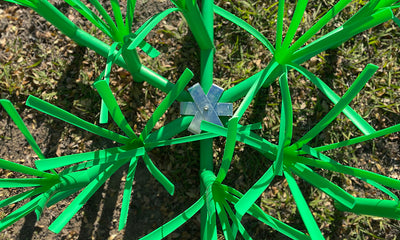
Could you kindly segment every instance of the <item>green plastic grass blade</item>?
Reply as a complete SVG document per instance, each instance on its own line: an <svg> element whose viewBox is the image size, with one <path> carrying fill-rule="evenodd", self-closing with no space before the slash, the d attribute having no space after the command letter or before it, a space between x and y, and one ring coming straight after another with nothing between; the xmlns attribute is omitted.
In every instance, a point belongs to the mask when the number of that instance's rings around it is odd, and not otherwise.
<svg viewBox="0 0 400 240"><path fill-rule="evenodd" d="M204 197L206 198L205 201L205 205L202 210L201 214L203 215L201 216L207 215L206 220L205 229L202 233L206 235L201 237L208 239L217 240L217 220L216 205L213 193L212 185L215 180L215 174L210 171L202 171L201 176L202 182L206 188ZM210 182L208 185L207 182L208 179Z"/></svg>
<svg viewBox="0 0 400 240"><path fill-rule="evenodd" d="M379 174L364 170L360 169L339 164L333 160L329 162L321 160L314 159L298 156L295 158L297 162L302 163L309 166L320 168L349 175L362 179L369 179L384 186L389 187L395 189L400 189L400 181L396 179L390 178Z"/></svg>
<svg viewBox="0 0 400 240"><path fill-rule="evenodd" d="M277 146L271 143L264 139L255 138L256 135L249 133L245 131L243 133L241 132L237 132L236 139L236 141L242 142L248 145L249 145L263 153L268 154L271 156L275 156L275 154L273 154L277 152ZM209 122L203 121L201 125L201 130L204 131L217 134L217 135L227 137L227 129L223 127Z"/></svg>
<svg viewBox="0 0 400 240"><path fill-rule="evenodd" d="M125 24L127 29L125 30L129 33L130 33L132 29L132 25L134 16L136 1L137 0L127 0L127 4L126 17Z"/></svg>
<svg viewBox="0 0 400 240"><path fill-rule="evenodd" d="M290 25L288 30L286 34L281 48L285 50L285 51L289 49L289 45L290 45L294 37L303 17L308 1L309 0L298 0L296 6Z"/></svg>
<svg viewBox="0 0 400 240"><path fill-rule="evenodd" d="M119 0L110 0L111 5L113 13L117 27L119 31L120 32L121 32L125 35L129 34L130 33L126 32L126 29L122 15L119 3Z"/></svg>
<svg viewBox="0 0 400 240"><path fill-rule="evenodd" d="M43 154L35 140L31 134L20 116L10 101L5 99L0 99L0 103L9 115L23 135L24 135L26 139L34 151L38 156L41 159L45 158Z"/></svg>
<svg viewBox="0 0 400 240"><path fill-rule="evenodd" d="M32 200L19 208L0 220L0 231L2 231L9 226L13 224L19 220L27 215L34 210L39 199L37 198L36 198Z"/></svg>
<svg viewBox="0 0 400 240"><path fill-rule="evenodd" d="M145 153L143 157L144 163L145 161L146 166L151 174L155 177L157 181L159 181L170 195L173 195L174 193L174 185L169 181L167 177L164 176L161 172L154 164L151 160L147 153Z"/></svg>
<svg viewBox="0 0 400 240"><path fill-rule="evenodd" d="M393 17L393 21L400 27L400 19L396 17Z"/></svg>
<svg viewBox="0 0 400 240"><path fill-rule="evenodd" d="M219 136L213 133L202 133L200 134L192 135L174 139L166 140L161 140L156 142L152 142L146 143L145 141L145 145L146 149L151 149L157 147L167 146L170 145L186 143L195 141L199 141L212 138Z"/></svg>
<svg viewBox="0 0 400 240"><path fill-rule="evenodd" d="M46 187L40 187L38 188L32 189L28 191L24 192L21 193L11 197L4 199L0 201L0 208L16 203L21 201L39 194L45 191L46 191Z"/></svg>
<svg viewBox="0 0 400 240"><path fill-rule="evenodd" d="M376 12L376 9L379 3L379 2L383 2L385 1L377 0L370 0L355 14L348 20L345 24L349 25L355 22L362 20Z"/></svg>
<svg viewBox="0 0 400 240"><path fill-rule="evenodd" d="M83 3L79 0L65 0L68 4L76 10L83 16L92 23L104 33L110 37L112 37L110 30L110 29L106 24L106 23L101 20L98 16Z"/></svg>
<svg viewBox="0 0 400 240"><path fill-rule="evenodd" d="M101 74L98 79L104 79L107 83L109 86L109 80L110 76L111 68L114 63L118 58L123 50L121 48L119 51L115 51L119 43L115 42L111 45L107 58L107 61L105 69ZM106 104L102 98L101 102L100 119L98 123L103 124L108 122L108 109Z"/></svg>
<svg viewBox="0 0 400 240"><path fill-rule="evenodd" d="M120 108L106 80L100 80L94 83L94 85L99 93L102 99L105 103L107 107L110 114L116 123L125 134L131 139L137 139L137 137L127 121Z"/></svg>
<svg viewBox="0 0 400 240"><path fill-rule="evenodd" d="M56 219L48 228L55 233L59 233L62 229L70 220L83 206L88 200L97 190L101 186L103 185L105 181L111 177L114 173L116 171L125 163L128 159L124 161L117 162L106 168L103 172L99 173L98 177L94 179L82 191L71 203Z"/></svg>
<svg viewBox="0 0 400 240"><path fill-rule="evenodd" d="M155 58L160 55L160 52L148 43L144 41L142 41L138 46L141 50L145 52L146 54L152 58Z"/></svg>
<svg viewBox="0 0 400 240"><path fill-rule="evenodd" d="M355 144L370 140L400 131L400 124L397 124L397 125L380 130L370 134L354 138L340 142L327 145L318 147L314 149L320 152L320 151L324 151L338 148Z"/></svg>
<svg viewBox="0 0 400 240"><path fill-rule="evenodd" d="M357 214L361 214L366 215L375 216L400 220L400 209L397 201L389 200L376 199L360 198L356 198L356 202L355 206L351 209L347 208L339 203L335 203L335 207L342 211L353 212Z"/></svg>
<svg viewBox="0 0 400 240"><path fill-rule="evenodd" d="M221 226L224 236L226 240L233 240L234 238L231 226L224 208L220 202L216 200L216 204L217 214L219 218Z"/></svg>
<svg viewBox="0 0 400 240"><path fill-rule="evenodd" d="M285 0L279 0L278 11L277 18L276 37L276 49L280 49L282 44L283 36L283 28L284 10Z"/></svg>
<svg viewBox="0 0 400 240"><path fill-rule="evenodd" d="M27 98L26 105L49 115L74 125L80 128L98 135L111 140L124 144L130 143L130 139L126 137L113 132L109 130L105 129L83 120L76 116L64 110L42 100L31 95Z"/></svg>
<svg viewBox="0 0 400 240"><path fill-rule="evenodd" d="M129 167L126 178L126 181L124 186L123 197L121 208L121 212L119 221L119 225L118 230L122 230L125 226L127 221L130 202L131 202L132 187L138 159L135 157L131 159Z"/></svg>
<svg viewBox="0 0 400 240"><path fill-rule="evenodd" d="M228 121L227 136L221 166L217 175L217 177L216 181L221 182L224 180L228 172L232 159L236 142L236 140L237 130L239 117L233 117Z"/></svg>
<svg viewBox="0 0 400 240"><path fill-rule="evenodd" d="M294 43L292 45L289 50L290 53L292 53L299 49L301 47L310 39L320 30L331 20L345 8L351 1L352 0L340 0L322 17L306 32Z"/></svg>
<svg viewBox="0 0 400 240"><path fill-rule="evenodd" d="M287 236L293 239L310 240L311 238L305 234L294 228L265 213L260 207L255 204L253 204L247 213L265 224ZM242 194L236 190L230 187L228 187L228 191L235 195L228 194L226 195L226 199L230 202L234 204L236 204L239 200L239 199L243 197L243 194Z"/></svg>
<svg viewBox="0 0 400 240"><path fill-rule="evenodd" d="M118 147L116 148L112 148L108 149L76 154L58 157L41 160L36 161L35 164L37 168L44 171L46 170L58 168L86 161L95 160L97 164L109 163L118 161L122 159L136 157L144 155L145 151L143 147L139 148L126 150L122 148Z"/></svg>
<svg viewBox="0 0 400 240"><path fill-rule="evenodd" d="M319 90L323 93L335 104L339 103L340 98L330 87L312 73L303 67L299 65L295 64L291 64L290 67L294 68L296 70L311 81L312 83L316 85ZM370 134L376 131L375 130L375 129L355 111L349 106L346 106L343 110L343 112L353 123L362 133L366 134Z"/></svg>
<svg viewBox="0 0 400 240"><path fill-rule="evenodd" d="M400 201L399 197L388 189L381 185L369 179L360 179L362 180L378 189L392 198L398 203L400 202Z"/></svg>
<svg viewBox="0 0 400 240"><path fill-rule="evenodd" d="M225 199L223 202L222 200L222 204L225 210L228 214L230 219L231 219L233 227L239 230L240 233L245 240L250 240L252 239L242 224L241 225L240 219L237 218L237 217L226 201ZM235 232L235 229L234 231L232 227L232 232ZM234 238L235 240L235 237Z"/></svg>
<svg viewBox="0 0 400 240"><path fill-rule="evenodd" d="M135 36L132 41L127 48L129 50L135 49L135 48L139 46L139 45L150 32L153 28L167 16L173 12L177 11L179 9L175 8L170 8L166 10L160 13L159 13L151 18L144 24L142 25L145 27L140 28L135 32Z"/></svg>
<svg viewBox="0 0 400 240"><path fill-rule="evenodd" d="M169 139L186 130L189 125L191 122L194 116L183 116L177 119L176 119L157 130L148 135L147 140L146 138L145 143L149 142L150 143L161 141Z"/></svg>
<svg viewBox="0 0 400 240"><path fill-rule="evenodd" d="M46 205L46 207L50 207L51 206L68 197L72 196L77 192L83 188L83 186L81 186L77 188L64 191L55 193L49 200Z"/></svg>
<svg viewBox="0 0 400 240"><path fill-rule="evenodd" d="M28 0L5 0L3 1L9 2L20 5L26 7L34 9L36 6L36 4Z"/></svg>
<svg viewBox="0 0 400 240"><path fill-rule="evenodd" d="M361 20L356 22L349 25L343 25L313 42L298 50L292 55L291 60L297 62L295 63L300 63L326 50L339 45L346 41L353 36L364 31L387 21L393 19L393 13L390 8L386 8L378 12Z"/></svg>
<svg viewBox="0 0 400 240"><path fill-rule="evenodd" d="M0 168L12 171L34 176L38 177L42 177L51 179L54 178L58 178L58 176L53 174L48 173L32 168L28 167L9 161L5 160L0 158Z"/></svg>
<svg viewBox="0 0 400 240"><path fill-rule="evenodd" d="M320 230L308 206L308 205L303 196L300 189L291 173L284 171L284 174L295 201L299 212L308 231L312 239L324 239Z"/></svg>
<svg viewBox="0 0 400 240"><path fill-rule="evenodd" d="M235 208L239 216L243 216L250 208L253 204L261 195L269 185L271 183L275 176L274 172L274 168L271 166L264 174L243 196L235 205Z"/></svg>
<svg viewBox="0 0 400 240"><path fill-rule="evenodd" d="M199 200L186 210L182 213L167 223L140 239L143 240L160 240L168 235L174 231L182 225L201 209L204 205L205 201L203 196Z"/></svg>
<svg viewBox="0 0 400 240"><path fill-rule="evenodd" d="M255 96L266 80L269 76L279 65L276 61L272 60L267 67L263 70L263 74L255 81L251 87L240 105L233 115L233 117L238 117L239 119L241 118Z"/></svg>
<svg viewBox="0 0 400 240"><path fill-rule="evenodd" d="M42 186L48 183L49 183L49 179L45 178L10 178L8 179L0 179L0 188L14 188L27 187L31 187Z"/></svg>
<svg viewBox="0 0 400 240"><path fill-rule="evenodd" d="M122 36L120 34L118 29L110 16L98 0L89 0L96 9L107 23L110 30L111 35L112 35L114 40L116 41L120 41L122 40Z"/></svg>
<svg viewBox="0 0 400 240"><path fill-rule="evenodd" d="M347 207L352 208L355 203L354 197L350 194L345 191L341 188L320 175L316 173L311 169L303 164L297 163L289 166L290 170L301 178L322 191L335 200L339 202Z"/></svg>
<svg viewBox="0 0 400 240"><path fill-rule="evenodd" d="M276 52L273 46L268 39L257 30L246 22L231 13L216 5L214 5L214 12L222 17L226 18L228 20L237 25L249 33L262 43L271 53L272 53Z"/></svg>
<svg viewBox="0 0 400 240"><path fill-rule="evenodd" d="M305 144L306 144L310 141L328 126L343 110L353 99L360 91L377 70L378 68L377 66L372 64L368 64L361 74L357 78L347 91L343 96L331 110L331 111L326 114L322 120L321 120L309 131L294 144L293 145L294 148L299 149Z"/></svg>
<svg viewBox="0 0 400 240"><path fill-rule="evenodd" d="M335 164L339 164L339 163L319 152L315 149L308 146L304 146L302 149L304 152L305 153L310 155L325 162L333 163ZM389 190L378 183L368 178L362 177L357 177L360 179L370 184L388 195L397 201L399 201L397 196L390 191ZM349 207L351 206L347 206L345 207ZM342 204L345 205L347 204Z"/></svg>
<svg viewBox="0 0 400 240"><path fill-rule="evenodd" d="M277 175L282 176L283 166L284 152L285 148L289 146L291 142L292 137L293 125L293 113L289 87L288 82L287 73L287 69L285 66L286 70L279 80L282 98L282 102L280 123L279 138L278 150L276 158L273 164L274 166L274 174Z"/></svg>
<svg viewBox="0 0 400 240"><path fill-rule="evenodd" d="M194 75L189 69L185 69L185 70L180 77L177 82L158 107L155 110L145 126L140 136L140 138L143 142L147 137L156 124L162 116L172 104L181 93L192 78Z"/></svg>

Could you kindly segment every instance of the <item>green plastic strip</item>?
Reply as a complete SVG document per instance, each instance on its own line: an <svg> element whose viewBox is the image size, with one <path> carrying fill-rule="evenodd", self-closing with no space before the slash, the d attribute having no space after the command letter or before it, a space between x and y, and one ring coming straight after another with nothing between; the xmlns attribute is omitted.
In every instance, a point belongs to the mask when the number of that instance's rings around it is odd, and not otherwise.
<svg viewBox="0 0 400 240"><path fill-rule="evenodd" d="M293 239L308 240L312 239L311 238L305 234L294 228L265 213L260 207L255 204L253 204L247 213L265 224L287 236ZM230 202L234 204L235 204L240 200L238 199L243 197L243 194L242 194L236 190L230 187L227 187L229 192L235 195L228 194L226 195L226 199Z"/></svg>
<svg viewBox="0 0 400 240"><path fill-rule="evenodd" d="M233 240L234 238L231 226L224 208L222 204L218 201L216 201L216 208L217 212L220 222L223 233L226 240Z"/></svg>
<svg viewBox="0 0 400 240"><path fill-rule="evenodd" d="M0 188L12 188L27 187L31 187L42 186L48 184L49 184L49 179L45 178L10 178L8 179L0 179Z"/></svg>
<svg viewBox="0 0 400 240"><path fill-rule="evenodd" d="M392 19L393 15L391 9L386 8L374 14L349 25L343 25L313 42L298 50L292 55L291 60L297 62L295 63L300 63L320 53L325 50L341 44L346 41L353 36L357 34L380 24Z"/></svg>
<svg viewBox="0 0 400 240"><path fill-rule="evenodd" d="M254 203L261 195L269 185L275 177L274 170L273 166L271 166L258 181L257 181L235 205L235 209L236 209L238 215L241 217L247 212Z"/></svg>
<svg viewBox="0 0 400 240"><path fill-rule="evenodd" d="M378 189L392 198L398 203L400 202L400 201L399 197L392 192L388 189L377 183L369 179L360 179L362 180L373 186Z"/></svg>
<svg viewBox="0 0 400 240"><path fill-rule="evenodd" d="M162 140L155 142L151 142L145 143L146 150L147 148L151 149L157 147L167 146L177 144L187 143L189 142L198 141L206 139L210 139L218 136L217 134L211 133L202 133L200 134L192 135L179 138L172 139L168 140Z"/></svg>
<svg viewBox="0 0 400 240"><path fill-rule="evenodd" d="M126 32L126 30L124 22L121 11L120 7L119 2L118 0L110 0L111 5L113 13L117 27L119 31L120 32L124 33L124 35L128 34L128 32Z"/></svg>
<svg viewBox="0 0 400 240"><path fill-rule="evenodd" d="M291 64L290 67L294 68L296 70L307 78L314 84L316 85L319 90L323 93L335 104L339 103L340 98L330 87L312 73L303 67L299 65L295 64ZM343 112L363 134L370 134L376 131L375 130L366 120L365 120L356 112L349 106L346 106L343 111Z"/></svg>
<svg viewBox="0 0 400 240"><path fill-rule="evenodd" d="M332 163L339 164L339 163L321 153L315 150L315 149L308 146L304 146L302 149L305 153L309 154L314 157L323 161ZM388 195L397 201L399 201L397 196L387 189L379 184L370 179L366 178L362 178L358 177L360 179L370 184ZM345 207L349 207L351 206L347 206Z"/></svg>
<svg viewBox="0 0 400 240"><path fill-rule="evenodd" d="M372 64L368 64L361 74L357 78L344 95L338 102L331 110L331 111L327 113L321 121L320 121L309 131L294 144L290 147L293 148L300 149L303 145L308 143L310 141L328 126L343 110L353 99L359 92L363 88L366 83L373 75L377 71L378 67Z"/></svg>
<svg viewBox="0 0 400 240"><path fill-rule="evenodd" d="M280 49L282 45L283 35L283 26L284 10L285 0L279 0L278 11L277 18L276 37L276 49Z"/></svg>
<svg viewBox="0 0 400 240"><path fill-rule="evenodd" d="M118 50L120 51L116 51L118 44L119 43L115 42L111 45L107 58L107 61L105 69L101 74L98 79L105 79L107 83L109 85L109 81L112 64L117 60L120 55L122 51L122 49ZM99 122L100 124L104 124L108 122L108 109L103 99L102 98L101 103L100 118Z"/></svg>
<svg viewBox="0 0 400 240"><path fill-rule="evenodd" d="M160 52L148 43L144 41L142 41L138 46L141 50L145 52L146 54L152 58L154 58L160 55Z"/></svg>
<svg viewBox="0 0 400 240"><path fill-rule="evenodd" d="M194 75L189 69L185 69L185 70L180 77L177 82L158 107L156 109L153 113L149 120L147 122L142 132L139 137L141 141L144 141L147 137L156 124L162 116L172 104L181 93L192 78Z"/></svg>
<svg viewBox="0 0 400 240"><path fill-rule="evenodd" d="M236 142L236 138L238 122L239 118L237 117L233 117L228 121L227 136L221 166L217 175L217 177L216 181L220 182L221 183L225 178L228 172L233 156L235 146Z"/></svg>
<svg viewBox="0 0 400 240"><path fill-rule="evenodd" d="M33 168L28 167L15 163L0 158L0 168L12 171L34 176L47 178L49 179L58 178L58 176L54 174L47 173Z"/></svg>
<svg viewBox="0 0 400 240"><path fill-rule="evenodd" d="M253 147L261 152L274 157L273 160L275 160L276 156L277 148L277 146L271 143L266 140L261 138L257 135L250 133L250 136L246 130L243 134L242 132L237 132L236 139L236 141L242 142ZM201 124L201 130L217 134L217 135L227 137L227 129L223 127L209 122L203 121ZM255 137L257 136L258 138Z"/></svg>
<svg viewBox="0 0 400 240"><path fill-rule="evenodd" d="M112 37L110 30L110 29L105 22L100 19L93 11L88 8L85 4L78 0L65 0L68 4L76 10L83 16L92 23L104 33L108 36Z"/></svg>
<svg viewBox="0 0 400 240"><path fill-rule="evenodd" d="M26 105L49 115L74 125L85 130L114 141L119 143L126 144L130 142L130 139L126 137L113 132L109 130L105 129L83 120L76 116L64 110L42 100L31 95L30 95L26 101Z"/></svg>
<svg viewBox="0 0 400 240"><path fill-rule="evenodd" d="M11 197L4 199L0 201L0 208L22 201L28 198L32 197L41 193L47 190L48 187L40 187L38 188L32 189L28 191L24 192L21 193Z"/></svg>
<svg viewBox="0 0 400 240"><path fill-rule="evenodd" d="M377 131L370 134L354 138L340 142L327 145L319 147L313 148L316 150L320 152L320 151L324 151L338 148L355 144L370 140L376 138L380 137L400 131L400 124L397 124L397 125L380 130Z"/></svg>
<svg viewBox="0 0 400 240"><path fill-rule="evenodd" d="M132 25L134 16L136 1L137 0L127 0L127 4L126 15L125 24L127 29L125 31L130 33L132 29Z"/></svg>
<svg viewBox="0 0 400 240"><path fill-rule="evenodd" d="M177 119L176 119L157 130L148 135L147 140L146 138L145 143L149 142L150 143L161 141L172 138L173 137L187 129L187 128L191 122L194 116L183 116Z"/></svg>
<svg viewBox="0 0 400 240"><path fill-rule="evenodd" d="M271 53L272 53L276 52L273 46L270 42L265 36L249 24L231 13L216 5L214 5L214 12L222 17L223 17L240 27L249 33L262 43Z"/></svg>
<svg viewBox="0 0 400 240"><path fill-rule="evenodd" d="M160 13L159 13L152 17L143 24L142 27L138 29L135 33L136 36L132 39L132 41L127 48L128 50L132 50L139 46L139 45L150 32L154 27L166 17L173 12L178 10L178 8L170 8Z"/></svg>
<svg viewBox="0 0 400 240"><path fill-rule="evenodd" d="M325 193L336 201L337 201L349 208L353 207L355 203L354 197L335 184L331 182L325 178L316 173L310 168L304 165L305 164L296 163L289 166L289 169L298 176Z"/></svg>
<svg viewBox="0 0 400 240"><path fill-rule="evenodd" d="M392 20L400 27L400 19L396 17L395 18L394 16Z"/></svg>
<svg viewBox="0 0 400 240"><path fill-rule="evenodd" d="M298 0L295 9L289 28L286 34L281 48L285 51L288 49L294 37L303 17L308 1L309 0Z"/></svg>
<svg viewBox="0 0 400 240"><path fill-rule="evenodd" d="M263 74L255 81L243 100L242 102L234 114L233 117L239 117L239 120L243 115L244 113L247 109L254 97L262 86L271 73L280 65L276 61L272 60L267 67L263 70Z"/></svg>
<svg viewBox="0 0 400 240"><path fill-rule="evenodd" d="M125 226L127 221L130 202L131 202L132 187L135 173L138 160L135 156L130 162L129 168L127 173L126 180L124 187L122 204L121 208L121 212L119 222L119 228L118 226L119 231L123 229Z"/></svg>
<svg viewBox="0 0 400 240"><path fill-rule="evenodd" d="M111 177L111 175L121 167L128 160L117 162L109 167L99 174L97 178L93 179L87 186L71 203L56 219L48 228L55 233L59 233L62 229L70 220L83 206L87 201L107 179Z"/></svg>
<svg viewBox="0 0 400 240"><path fill-rule="evenodd" d="M244 227L241 223L239 218L235 215L233 211L225 200L221 202L225 210L228 214L231 220L232 220L232 224L234 228L237 228L245 240L250 240L252 239ZM232 232L235 232L235 230L232 230ZM235 237L234 238L235 240Z"/></svg>
<svg viewBox="0 0 400 240"><path fill-rule="evenodd" d="M22 6L27 7L34 9L36 6L35 4L28 0L5 0L5 1L17 4Z"/></svg>
<svg viewBox="0 0 400 240"><path fill-rule="evenodd" d="M3 231L4 229L18 221L20 219L24 217L34 210L39 200L39 198L35 198L21 207L14 211L13 212L2 219L0 221L0 231Z"/></svg>
<svg viewBox="0 0 400 240"><path fill-rule="evenodd" d="M277 154L276 159L273 164L274 166L274 174L277 175L282 176L283 170L283 166L284 152L285 148L289 146L291 142L293 129L293 111L290 94L287 75L287 67L285 67L285 73L281 76L279 80L282 98L281 116L280 123L279 139L278 150Z"/></svg>
<svg viewBox="0 0 400 240"><path fill-rule="evenodd" d="M353 212L357 214L362 214L366 215L382 217L400 220L400 209L397 201L390 200L374 199L356 198L356 202L355 206L351 209L347 208L339 203L335 203L336 208L342 211Z"/></svg>
<svg viewBox="0 0 400 240"><path fill-rule="evenodd" d="M339 164L333 160L330 162L319 160L303 157L297 156L294 161L301 163L311 166L324 169L341 173L353 176L362 179L369 179L375 182L388 187L396 189L400 189L400 181L396 179L391 178L375 173L360 169Z"/></svg>
<svg viewBox="0 0 400 240"><path fill-rule="evenodd" d="M69 165L86 161L96 160L96 164L110 163L118 161L122 159L135 157L142 156L146 153L143 147L134 149L130 149L126 150L122 148L118 147L116 148L112 148L108 149L76 154L58 157L41 160L36 161L35 164L37 168L44 171L47 170L62 167Z"/></svg>
<svg viewBox="0 0 400 240"><path fill-rule="evenodd" d="M170 221L149 234L142 238L140 239L143 240L160 240L168 235L174 231L182 225L201 209L204 205L205 201L203 196L199 200L186 210L182 213Z"/></svg>
<svg viewBox="0 0 400 240"><path fill-rule="evenodd" d="M156 179L158 181L161 183L169 194L172 195L174 194L174 186L161 172L154 164L151 160L147 153L145 153L143 157L143 159L149 171Z"/></svg>
<svg viewBox="0 0 400 240"><path fill-rule="evenodd" d="M23 135L24 135L30 145L34 151L38 156L41 160L45 158L34 138L31 134L20 116L10 101L5 99L0 99L0 103L9 115Z"/></svg>
<svg viewBox="0 0 400 240"><path fill-rule="evenodd" d="M110 114L116 123L127 136L131 139L137 139L137 137L127 121L118 105L118 104L106 80L100 80L94 83L94 85L99 93L102 99L105 103L107 107Z"/></svg>
<svg viewBox="0 0 400 240"><path fill-rule="evenodd" d="M96 9L107 23L109 27L114 40L119 42L122 40L122 36L115 24L110 16L98 0L89 0Z"/></svg>
<svg viewBox="0 0 400 240"><path fill-rule="evenodd" d="M308 205L303 196L300 189L291 173L284 171L284 174L297 206L298 210L299 211L305 225L312 239L324 239L320 230L308 206Z"/></svg>
<svg viewBox="0 0 400 240"><path fill-rule="evenodd" d="M331 20L345 8L351 1L352 0L340 0L322 17L308 30L290 47L289 52L292 53L299 49L301 47L319 31Z"/></svg>
<svg viewBox="0 0 400 240"><path fill-rule="evenodd" d="M46 205L46 207L52 206L53 205L59 202L64 199L73 195L84 187L85 186L79 186L79 187L72 189L60 192L55 193L51 198Z"/></svg>

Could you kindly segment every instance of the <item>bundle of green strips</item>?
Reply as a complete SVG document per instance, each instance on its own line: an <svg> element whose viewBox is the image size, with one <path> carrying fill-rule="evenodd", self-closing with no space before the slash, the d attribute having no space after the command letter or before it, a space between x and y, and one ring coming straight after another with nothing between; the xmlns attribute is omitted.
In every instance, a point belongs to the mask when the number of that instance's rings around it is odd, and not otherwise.
<svg viewBox="0 0 400 240"><path fill-rule="evenodd" d="M400 124L380 130L375 129L355 111L349 105L377 70L377 66L368 64L343 96L339 96L322 80L300 65L325 50L335 48L359 33L390 20L400 24L400 20L395 17L392 10L400 6L400 2L396 0L371 0L343 24L327 34L312 41L313 37L352 1L340 0L299 37L295 36L304 15L308 0L298 0L287 31L283 35L285 0L279 0L276 21L276 33L275 46L260 32L246 22L208 0L203 0L201 6L194 0L171 0L175 7L156 14L133 32L132 27L136 0L127 0L126 13L122 14L118 0L110 0L113 16L109 14L98 0L89 0L98 15L80 0L64 0L110 38L114 44L110 46L79 28L56 8L46 0L6 0L31 8L80 45L85 46L107 58L107 66L93 85L102 98L100 123L106 123L109 115L126 135L121 135L86 121L58 107L32 96L27 99L26 105L85 130L118 143L123 146L95 151L52 158L45 157L10 101L3 99L0 103L24 135L40 159L35 162L36 169L0 159L0 168L30 176L26 178L0 178L0 188L29 188L29 190L0 201L2 207L28 199L32 199L0 221L0 229L4 229L34 211L39 218L44 209L77 192L81 191L65 210L48 228L57 234L100 187L123 165L129 165L125 185L119 225L120 230L126 225L135 171L138 162L141 158L152 175L161 183L170 194L174 194L174 186L153 163L147 152L157 147L200 141L200 160L201 196L192 206L142 239L162 239L179 227L201 210L201 239L217 239L217 225L221 226L225 239L235 239L239 233L245 239L251 239L251 233L247 232L241 221L244 214L249 214L270 227L293 239L324 239L294 177L296 175L331 197L339 210L400 220L399 198L387 188L400 190L400 181L375 173L341 164L325 155L324 151L345 147L400 131ZM215 14L225 18L248 32L272 53L273 57L264 69L229 89L219 91L213 84L214 34L213 27ZM200 49L201 57L200 85L184 90L194 75L189 69L185 70L175 84L143 65L137 51L138 47L154 59L160 53L144 40L156 25L172 12L180 12L187 23ZM124 116L109 86L110 72L114 63L129 71L137 82L145 81L167 94L150 118L140 135L135 133ZM288 77L290 71L296 71L305 77L321 91L334 105L327 114L297 141L293 141L293 110ZM275 80L279 83L282 100L278 144L274 144L251 131L262 128L260 124L243 125L239 124L244 114L261 88L269 87ZM228 173L237 142L243 142L260 152L273 165L244 194L222 183ZM285 177L308 233L304 233L265 213L255 202L267 188L276 175ZM393 200L388 200L354 197L339 186L317 173L312 169L323 169L352 176L368 183L389 196ZM342 112L359 130L363 135L344 141L316 147L308 144L318 135ZM180 102L185 111L194 112L174 120L154 132L153 128L174 101ZM221 167L215 172L213 158L213 137L226 137ZM229 107L232 102L239 102L228 121L222 123L218 118L223 107ZM192 124L199 129L197 133L183 137L174 137L188 129Z"/></svg>

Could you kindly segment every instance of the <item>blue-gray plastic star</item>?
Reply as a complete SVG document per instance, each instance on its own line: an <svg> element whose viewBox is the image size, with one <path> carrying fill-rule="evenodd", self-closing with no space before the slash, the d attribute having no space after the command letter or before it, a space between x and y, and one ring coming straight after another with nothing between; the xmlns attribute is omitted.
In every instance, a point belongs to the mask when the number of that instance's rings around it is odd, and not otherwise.
<svg viewBox="0 0 400 240"><path fill-rule="evenodd" d="M222 126L224 126L218 116L232 116L233 112L233 103L217 103L222 94L224 90L220 87L214 84L211 87L206 96L201 86L198 83L188 89L188 90L194 101L195 102L182 102L180 106L180 113L183 115L193 115L195 116L192 121L188 128L189 131L195 134L201 134L200 125L203 120Z"/></svg>

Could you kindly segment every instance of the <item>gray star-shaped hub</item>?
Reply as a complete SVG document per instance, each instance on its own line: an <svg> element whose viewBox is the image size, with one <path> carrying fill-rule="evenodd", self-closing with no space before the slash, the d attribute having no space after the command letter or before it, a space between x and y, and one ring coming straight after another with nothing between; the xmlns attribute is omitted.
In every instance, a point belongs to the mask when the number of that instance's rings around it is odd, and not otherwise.
<svg viewBox="0 0 400 240"><path fill-rule="evenodd" d="M202 121L206 121L222 126L224 126L218 116L232 116L233 112L233 103L218 103L218 99L219 100L224 90L220 87L214 84L211 87L206 96L201 86L198 83L188 89L188 90L194 101L195 102L181 102L180 107L180 111L181 115L195 115L191 123L187 129L194 134L201 134L200 125Z"/></svg>

